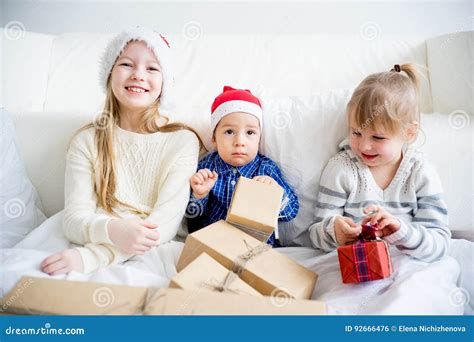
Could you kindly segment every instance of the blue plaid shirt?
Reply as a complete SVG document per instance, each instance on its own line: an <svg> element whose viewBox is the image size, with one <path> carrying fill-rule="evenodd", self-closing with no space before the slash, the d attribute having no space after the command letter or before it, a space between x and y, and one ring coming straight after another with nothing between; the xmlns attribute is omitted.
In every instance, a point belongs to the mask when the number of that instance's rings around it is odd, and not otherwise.
<svg viewBox="0 0 474 342"><path fill-rule="evenodd" d="M284 179L282 174L275 162L259 153L254 160L248 164L240 167L235 167L224 162L220 157L217 152L212 152L203 158L198 165L198 169L207 169L218 172L218 179L207 197L201 199L197 199L191 194L186 213L188 220L188 227L190 233L218 221L226 218L228 209L230 205L235 186L240 176L248 178L252 178L256 176L269 176L275 180L284 190L284 201L285 205L280 212L279 217L279 221L289 221L295 218L299 209L299 204L297 196L289 185ZM266 243L276 247L274 234L272 234Z"/></svg>

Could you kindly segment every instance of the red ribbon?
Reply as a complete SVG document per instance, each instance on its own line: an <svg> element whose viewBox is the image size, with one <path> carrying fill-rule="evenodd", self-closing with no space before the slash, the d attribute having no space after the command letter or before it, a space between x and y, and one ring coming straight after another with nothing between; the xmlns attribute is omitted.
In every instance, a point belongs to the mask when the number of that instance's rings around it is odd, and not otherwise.
<svg viewBox="0 0 474 342"><path fill-rule="evenodd" d="M375 240L377 239L376 232L378 227L378 223L373 224L367 223L362 226L362 230L358 238L358 240L353 246L353 250L354 262L356 267L356 271L358 282L364 282L372 280L370 273L366 246L364 242Z"/></svg>

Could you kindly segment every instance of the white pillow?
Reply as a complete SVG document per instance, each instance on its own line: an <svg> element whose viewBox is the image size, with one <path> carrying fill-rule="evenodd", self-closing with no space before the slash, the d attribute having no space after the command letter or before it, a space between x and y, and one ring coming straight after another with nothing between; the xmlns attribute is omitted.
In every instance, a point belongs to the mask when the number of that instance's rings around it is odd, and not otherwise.
<svg viewBox="0 0 474 342"><path fill-rule="evenodd" d="M34 228L41 224L46 219L41 210L41 205L35 189L27 176L20 154L13 123L11 118L7 111L0 107L1 136L0 153L1 154L2 166L0 170L0 248L7 248L12 247L19 242Z"/></svg>
<svg viewBox="0 0 474 342"><path fill-rule="evenodd" d="M421 145L420 150L424 152L427 158L437 170L441 180L449 215L449 226L451 231L459 230L472 231L474 224L474 156L473 152L474 134L474 116L460 111L449 114L432 113L423 115L421 121L422 134L420 134L418 144Z"/></svg>
<svg viewBox="0 0 474 342"><path fill-rule="evenodd" d="M291 97L266 100L264 95L259 95L263 103L264 116L262 142L260 148L262 153L277 163L286 179L297 193L300 205L299 213L295 219L288 223L279 223L279 237L284 245L296 245L311 246L306 230L313 221L316 200L321 173L327 162L337 151L339 142L347 135L348 130L345 109L352 93L352 89L340 90L326 91L310 97Z"/></svg>
<svg viewBox="0 0 474 342"><path fill-rule="evenodd" d="M42 111L44 106L46 96L48 87L48 80L51 74L50 70L51 64L51 53L55 37L50 35L19 30L14 31L15 24L9 27L0 28L0 53L2 61L2 76L0 80L2 83L2 89L1 93L3 97L1 107L8 108L11 112L28 111ZM21 88L21 96L18 95L18 88ZM23 82L19 83L20 80L24 80Z"/></svg>
<svg viewBox="0 0 474 342"><path fill-rule="evenodd" d="M473 86L473 62L474 40L474 31L467 32L457 32L427 40L427 63L429 66L430 80L433 103L433 111L441 113L451 113L454 111L460 111L469 114L474 114L474 104L472 88Z"/></svg>

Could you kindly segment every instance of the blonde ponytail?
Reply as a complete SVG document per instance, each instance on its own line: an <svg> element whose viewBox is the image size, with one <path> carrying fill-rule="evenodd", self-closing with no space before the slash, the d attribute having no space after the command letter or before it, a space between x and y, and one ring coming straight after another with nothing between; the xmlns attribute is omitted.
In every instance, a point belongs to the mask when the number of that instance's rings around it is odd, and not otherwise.
<svg viewBox="0 0 474 342"><path fill-rule="evenodd" d="M409 63L400 65L396 64L390 71L372 74L366 77L356 88L347 106L347 113L349 121L357 125L359 130L368 127L375 129L381 125L390 133L397 134L415 121L420 123L420 114L419 93L420 83L417 70L414 65Z"/></svg>
<svg viewBox="0 0 474 342"><path fill-rule="evenodd" d="M421 90L420 89L420 80L418 76L418 72L414 64L408 63L406 64L399 65L397 64L393 66L395 67L390 70L392 72L404 72L413 83L415 86L417 91Z"/></svg>

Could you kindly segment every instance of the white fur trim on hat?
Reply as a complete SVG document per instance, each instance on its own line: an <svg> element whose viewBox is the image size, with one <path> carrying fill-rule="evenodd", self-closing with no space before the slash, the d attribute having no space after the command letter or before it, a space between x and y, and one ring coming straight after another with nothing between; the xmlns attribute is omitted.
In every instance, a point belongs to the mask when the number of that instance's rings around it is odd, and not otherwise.
<svg viewBox="0 0 474 342"><path fill-rule="evenodd" d="M160 63L163 82L160 98L160 113L164 113L172 109L173 99L174 77L172 61L172 52L165 39L160 33L151 29L137 26L138 27L132 27L120 33L111 40L108 44L101 59L100 82L103 90L106 92L107 84L107 80L117 59L124 49L128 42L133 41L143 41L153 52Z"/></svg>
<svg viewBox="0 0 474 342"><path fill-rule="evenodd" d="M263 128L263 119L262 108L258 105L254 103L248 101L238 100L233 100L231 101L227 101L218 106L212 114L211 117L211 121L212 131L214 131L219 121L225 116L232 113L238 112L242 112L250 114L254 116L259 120L260 127L261 131Z"/></svg>

